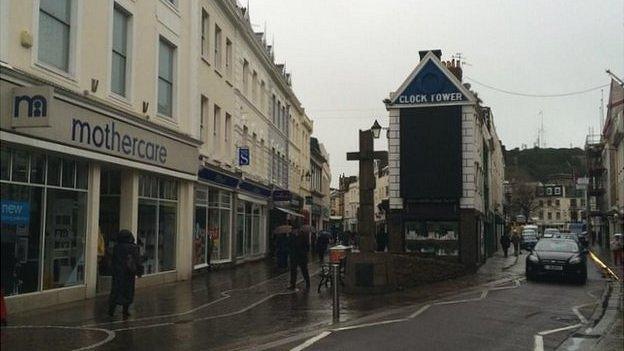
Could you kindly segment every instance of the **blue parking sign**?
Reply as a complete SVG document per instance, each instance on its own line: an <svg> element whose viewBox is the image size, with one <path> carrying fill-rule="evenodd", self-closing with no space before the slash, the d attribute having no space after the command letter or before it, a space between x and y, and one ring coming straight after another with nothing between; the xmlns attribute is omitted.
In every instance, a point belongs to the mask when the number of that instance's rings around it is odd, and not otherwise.
<svg viewBox="0 0 624 351"><path fill-rule="evenodd" d="M241 166L245 166L250 164L250 153L249 148L245 147L241 147L240 146L238 155L239 161L239 165Z"/></svg>

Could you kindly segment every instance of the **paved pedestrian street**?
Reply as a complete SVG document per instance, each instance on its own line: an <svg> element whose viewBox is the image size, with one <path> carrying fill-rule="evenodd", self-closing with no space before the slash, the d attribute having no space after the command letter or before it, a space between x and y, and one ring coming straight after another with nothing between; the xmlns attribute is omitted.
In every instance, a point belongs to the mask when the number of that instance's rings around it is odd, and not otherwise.
<svg viewBox="0 0 624 351"><path fill-rule="evenodd" d="M12 316L9 328L2 328L2 350L126 350L176 350L297 349L309 339L328 332L325 337L309 345L309 350L349 350L379 349L383 343L385 349L455 349L462 344L466 350L479 350L482 345L492 344L501 349L518 350L532 348L535 333L579 324L581 320L572 307L578 306L578 313L589 319L605 285L601 273L593 266L586 286L546 282L528 283L523 280L524 256L504 258L498 253L474 275L382 296L342 296L341 324L331 324L331 297L327 291L305 293L300 289L294 292L287 290L289 274L272 270L267 262L259 262L239 267L211 272L190 281L137 291L136 304L129 319L123 321L119 315L111 319L106 314L106 296L84 301ZM553 349L578 327L543 336L544 349ZM318 265L311 265L313 288L318 279Z"/></svg>

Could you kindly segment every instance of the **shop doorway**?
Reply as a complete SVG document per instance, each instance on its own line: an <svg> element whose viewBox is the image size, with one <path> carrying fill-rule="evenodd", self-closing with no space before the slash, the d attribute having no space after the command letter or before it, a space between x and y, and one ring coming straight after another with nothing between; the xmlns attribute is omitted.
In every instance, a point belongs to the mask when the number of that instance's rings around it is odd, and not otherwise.
<svg viewBox="0 0 624 351"><path fill-rule="evenodd" d="M100 196L99 219L98 245L97 256L97 280L96 289L97 293L107 293L110 289L112 278L112 255L117 233L119 232L120 214L121 173L121 170L102 168L100 179Z"/></svg>

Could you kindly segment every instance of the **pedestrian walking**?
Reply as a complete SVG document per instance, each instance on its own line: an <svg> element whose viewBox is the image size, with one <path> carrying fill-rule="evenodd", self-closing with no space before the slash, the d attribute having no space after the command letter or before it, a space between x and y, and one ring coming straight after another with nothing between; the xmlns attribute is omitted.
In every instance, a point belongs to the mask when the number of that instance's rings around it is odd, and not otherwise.
<svg viewBox="0 0 624 351"><path fill-rule="evenodd" d="M297 269L300 269L306 285L306 293L310 288L310 279L308 271L308 260L309 244L310 228L307 224L298 229L294 228L290 234L289 246L290 262L290 284L289 289L294 291L297 279Z"/></svg>
<svg viewBox="0 0 624 351"><path fill-rule="evenodd" d="M507 256L508 258L508 250L510 246L511 242L511 240L508 234L509 233L503 233L500 239L500 242L503 249L505 259Z"/></svg>
<svg viewBox="0 0 624 351"><path fill-rule="evenodd" d="M610 242L610 248L612 252L613 261L615 266L619 266L624 265L623 257L624 253L624 245L623 238L622 234L617 233L619 234L615 234Z"/></svg>
<svg viewBox="0 0 624 351"><path fill-rule="evenodd" d="M277 267L280 269L288 269L289 243L289 236L292 231L293 227L287 222L282 225L278 226L274 231L274 235L276 244L276 251Z"/></svg>
<svg viewBox="0 0 624 351"><path fill-rule="evenodd" d="M383 252L386 250L388 243L388 235L386 231L382 228L381 227L377 234L376 238L377 246L377 251L379 252Z"/></svg>
<svg viewBox="0 0 624 351"><path fill-rule="evenodd" d="M521 237L519 232L516 227L515 229L514 227L513 232L511 238L511 242L513 243L514 251L514 255L517 256L521 253L520 251L520 247Z"/></svg>
<svg viewBox="0 0 624 351"><path fill-rule="evenodd" d="M329 232L325 231L320 231L317 240L317 252L319 260L319 264L324 262L324 257L331 239L331 235Z"/></svg>
<svg viewBox="0 0 624 351"><path fill-rule="evenodd" d="M113 249L112 276L112 281L111 290L109 298L109 308L108 312L109 316L113 316L117 305L123 305L123 318L129 317L129 307L132 303L134 298L135 284L135 277L142 277L144 269L140 259L139 248L134 242L134 235L129 231L124 229L120 231L117 237L117 243Z"/></svg>

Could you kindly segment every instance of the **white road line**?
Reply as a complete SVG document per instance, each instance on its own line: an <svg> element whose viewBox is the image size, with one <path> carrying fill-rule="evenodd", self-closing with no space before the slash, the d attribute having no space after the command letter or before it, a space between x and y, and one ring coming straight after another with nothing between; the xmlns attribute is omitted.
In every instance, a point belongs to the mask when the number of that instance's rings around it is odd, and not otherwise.
<svg viewBox="0 0 624 351"><path fill-rule="evenodd" d="M537 334L543 336L559 332L577 328L583 325L581 324L574 324L576 325L572 325L564 327L551 330L543 331Z"/></svg>
<svg viewBox="0 0 624 351"><path fill-rule="evenodd" d="M594 302L585 304L581 305L575 306L572 308L573 311L579 319L583 324L588 324L589 322L585 316L579 311L579 309L584 307L596 305L599 302Z"/></svg>
<svg viewBox="0 0 624 351"><path fill-rule="evenodd" d="M162 323L154 324L139 326L123 328L116 329L112 330L116 332L127 331L136 330L153 328L167 326L175 324L171 322L165 322L167 323Z"/></svg>
<svg viewBox="0 0 624 351"><path fill-rule="evenodd" d="M534 351L544 351L543 338L541 335L535 335L534 338Z"/></svg>
<svg viewBox="0 0 624 351"><path fill-rule="evenodd" d="M356 325L332 329L332 331L343 331L356 329L374 326L384 325L386 324L390 324L407 321L409 319L405 318L400 319L388 320L387 320L379 322L374 322Z"/></svg>
<svg viewBox="0 0 624 351"><path fill-rule="evenodd" d="M227 290L220 293L221 297L217 299L188 310L181 312L167 314L138 318L125 320L121 320L108 322L82 325L84 327L89 327L111 325L132 322L138 322L177 317L188 315L225 300L231 298L230 292L249 290L265 284L288 274L290 272L286 272L248 287ZM317 270L309 276L316 276L320 270ZM157 326L162 325L162 322L154 325ZM304 281L301 278L297 283ZM129 328L122 328L121 330L126 330ZM272 294L269 298L274 296Z"/></svg>
<svg viewBox="0 0 624 351"><path fill-rule="evenodd" d="M302 351L316 342L322 339L331 334L331 332L329 331L324 331L318 335L307 340L303 343L291 349L290 351Z"/></svg>
<svg viewBox="0 0 624 351"><path fill-rule="evenodd" d="M431 304L429 304L420 308L420 309L408 316L408 319L412 319L418 316L427 310L431 307Z"/></svg>
<svg viewBox="0 0 624 351"><path fill-rule="evenodd" d="M40 325L23 325L19 326L11 326L3 327L3 329L68 329L73 330L96 331L106 333L107 337L105 339L96 343L72 350L73 351L84 351L93 349L103 345L113 340L116 335L115 331L101 328L76 327L66 326Z"/></svg>
<svg viewBox="0 0 624 351"><path fill-rule="evenodd" d="M544 351L543 338L543 336L559 332L577 328L582 326L582 324L577 324L573 325L570 325L565 327L544 331L538 332L534 337L534 351Z"/></svg>

